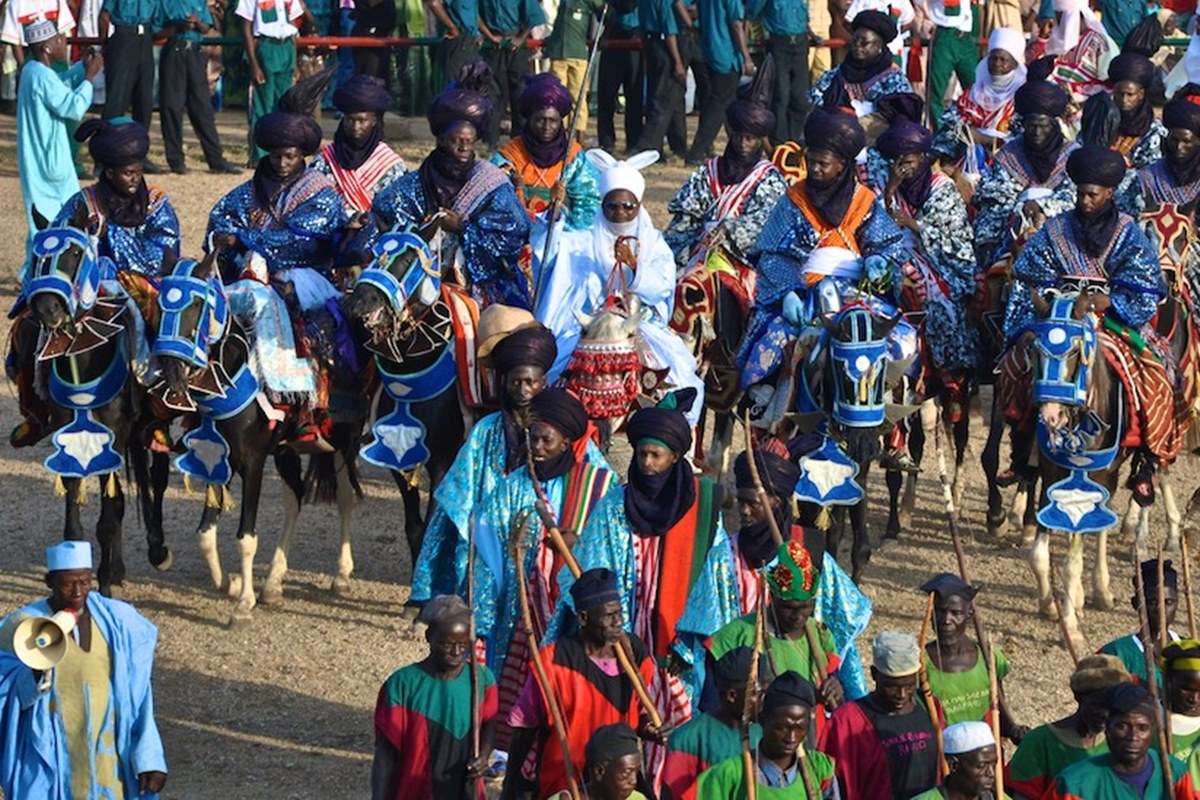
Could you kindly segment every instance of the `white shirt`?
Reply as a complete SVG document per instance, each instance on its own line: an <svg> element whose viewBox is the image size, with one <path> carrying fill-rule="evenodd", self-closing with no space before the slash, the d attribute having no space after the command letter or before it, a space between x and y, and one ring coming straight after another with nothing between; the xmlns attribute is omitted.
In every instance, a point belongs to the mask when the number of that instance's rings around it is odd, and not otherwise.
<svg viewBox="0 0 1200 800"><path fill-rule="evenodd" d="M251 20L253 35L278 39L287 39L298 35L299 31L295 21L303 17L305 10L302 0L238 0L236 15L242 19Z"/></svg>
<svg viewBox="0 0 1200 800"><path fill-rule="evenodd" d="M75 27L75 20L66 0L7 0L3 23L0 29L0 40L8 44L24 46L25 42L23 26L41 19L54 21L59 33L70 33Z"/></svg>
<svg viewBox="0 0 1200 800"><path fill-rule="evenodd" d="M969 33L972 29L972 3L968 0L961 0L958 16L946 16L943 0L930 0L928 4L928 14L931 21L939 27Z"/></svg>

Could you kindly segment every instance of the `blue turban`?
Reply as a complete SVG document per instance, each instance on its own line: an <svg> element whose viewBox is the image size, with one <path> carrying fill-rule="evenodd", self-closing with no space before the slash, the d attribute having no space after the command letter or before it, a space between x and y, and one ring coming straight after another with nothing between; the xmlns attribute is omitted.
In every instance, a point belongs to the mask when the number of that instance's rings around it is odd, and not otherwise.
<svg viewBox="0 0 1200 800"><path fill-rule="evenodd" d="M367 112L384 113L391 104L391 96L381 79L363 74L356 74L334 92L333 99L334 106L344 114Z"/></svg>
<svg viewBox="0 0 1200 800"><path fill-rule="evenodd" d="M259 119L255 125L254 134L255 145L266 151L289 147L297 147L306 157L316 153L320 146L322 134L319 124L310 115L281 111L275 111Z"/></svg>
<svg viewBox="0 0 1200 800"><path fill-rule="evenodd" d="M555 108L563 118L570 113L573 103L569 91L556 76L550 73L542 73L526 78L523 89L519 97L518 106L522 115L528 117L537 111L547 108Z"/></svg>
<svg viewBox="0 0 1200 800"><path fill-rule="evenodd" d="M144 161L149 149L149 138L147 130L140 124L127 117L118 117L106 120L93 118L86 120L80 125L75 134L76 141L88 143L89 152L96 163L109 168L119 168Z"/></svg>

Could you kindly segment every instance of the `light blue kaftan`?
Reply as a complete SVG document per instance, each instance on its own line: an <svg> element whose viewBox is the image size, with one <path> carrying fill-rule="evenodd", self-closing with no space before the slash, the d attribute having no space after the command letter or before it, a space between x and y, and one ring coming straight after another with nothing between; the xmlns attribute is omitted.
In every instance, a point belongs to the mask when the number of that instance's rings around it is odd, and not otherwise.
<svg viewBox="0 0 1200 800"><path fill-rule="evenodd" d="M129 270L157 278L161 273L164 253L169 252L179 257L181 236L179 220L166 194L155 187L149 187L149 207L145 220L141 225L131 228L118 225L110 220L104 220L94 189L90 187L72 196L62 208L54 222L54 227L67 227L77 208L82 205L90 214L99 215L103 222L98 244L98 255L112 259L118 270Z"/></svg>
<svg viewBox="0 0 1200 800"><path fill-rule="evenodd" d="M459 593L465 587L468 527L484 499L492 495L505 480L507 447L504 428L503 412L493 412L475 423L450 468L433 493L436 508L428 521L421 549L414 568L410 601L422 605L437 595ZM601 466L607 466L604 456L594 444L589 442L587 452L589 462Z"/></svg>
<svg viewBox="0 0 1200 800"><path fill-rule="evenodd" d="M594 215L600 209L599 182L598 172L586 155L586 151L582 150L567 164L562 174L562 181L566 191L565 212L565 224L567 230L577 230L589 227L592 223ZM490 162L501 168L521 173L521 168L504 156L503 149L495 151L490 157ZM550 187L537 187L539 194L549 195ZM526 203L528 208L530 204L529 195L531 188L527 183L525 190L527 194ZM520 141L518 136L513 142Z"/></svg>
<svg viewBox="0 0 1200 800"><path fill-rule="evenodd" d="M17 158L27 226L26 253L21 272L22 282L29 263L34 225L33 208L47 221L55 219L63 204L80 189L72 156L68 123L80 121L91 105L94 86L86 77L82 61L61 74L34 59L27 59L20 75L17 103Z"/></svg>
<svg viewBox="0 0 1200 800"><path fill-rule="evenodd" d="M680 676L692 701L692 707L696 708L704 682L705 640L739 615L738 589L732 550L723 524L718 522L705 563L690 590L684 612L676 624L676 638L668 647L690 668ZM626 632L633 633L639 614L651 611L637 608L636 598L641 577L638 573L634 545L635 534L629 524L624 505L625 490L623 486L612 489L594 511L573 550L582 570L604 567L614 571L621 600ZM560 593L559 606L545 637L548 642L566 634L574 618L569 591L575 580L568 570L560 573Z"/></svg>
<svg viewBox="0 0 1200 800"><path fill-rule="evenodd" d="M1107 278L1111 303L1108 311L1119 320L1137 331L1155 315L1159 301L1166 296L1166 288L1156 253L1145 234L1132 218L1121 213L1111 247L1098 259L1087 256L1076 239L1070 223L1071 213L1052 218L1029 241L1014 264L1012 288L1007 308L1004 329L1006 341L1011 342L1023 332L1035 316L1029 291L1031 286L1042 290L1058 286L1061 279L1073 277Z"/></svg>
<svg viewBox="0 0 1200 800"><path fill-rule="evenodd" d="M159 795L138 794L139 773L167 770L161 739L155 722L151 681L157 634L155 626L128 604L90 592L86 607L109 648L112 672L111 701L115 714L115 741L125 798L155 798ZM62 718L51 709L54 700L53 671L49 688L40 691L32 671L9 652L0 651L0 789L8 800L86 800L71 797L70 760ZM40 600L13 612L18 616L50 616L52 612L47 600Z"/></svg>
<svg viewBox="0 0 1200 800"><path fill-rule="evenodd" d="M473 182L484 187L476 196L463 200L466 222L462 236L447 234L443 239L441 253L443 269L449 268L451 261L460 262L466 276L484 304L499 303L531 310L531 291L528 278L521 270L518 260L529 237L530 221L508 178L491 162L477 161L475 169L459 197L471 194ZM418 226L429 220L439 209L426 194L419 169L405 174L375 196L372 209L381 231Z"/></svg>

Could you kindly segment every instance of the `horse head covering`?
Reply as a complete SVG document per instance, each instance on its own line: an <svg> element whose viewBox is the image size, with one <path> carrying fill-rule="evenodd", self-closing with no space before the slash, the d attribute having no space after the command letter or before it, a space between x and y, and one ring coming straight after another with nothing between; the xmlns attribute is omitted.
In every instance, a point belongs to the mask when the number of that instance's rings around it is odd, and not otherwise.
<svg viewBox="0 0 1200 800"><path fill-rule="evenodd" d="M643 151L625 160L618 160L602 149L595 148L587 151L587 157L600 174L599 193L602 199L613 191L622 189L630 191L641 202L645 189L645 179L640 171L657 162L660 155L655 151Z"/></svg>
<svg viewBox="0 0 1200 800"><path fill-rule="evenodd" d="M459 124L468 123L479 133L484 132L492 111L492 104L488 97L487 88L491 80L491 73L485 62L477 60L463 66L455 82L451 82L433 101L427 116L432 134L436 137L441 136Z"/></svg>
<svg viewBox="0 0 1200 800"><path fill-rule="evenodd" d="M1090 7L1088 0L1053 0L1053 11L1060 13L1061 17L1054 29L1046 48L1047 55L1061 55L1073 49L1081 39L1083 27L1093 30L1103 36L1107 36L1101 23Z"/></svg>

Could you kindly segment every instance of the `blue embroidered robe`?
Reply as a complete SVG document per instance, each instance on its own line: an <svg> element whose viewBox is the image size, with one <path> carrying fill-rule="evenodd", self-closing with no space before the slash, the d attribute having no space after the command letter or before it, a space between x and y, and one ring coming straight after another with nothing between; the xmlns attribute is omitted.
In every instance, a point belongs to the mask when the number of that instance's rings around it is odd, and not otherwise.
<svg viewBox="0 0 1200 800"><path fill-rule="evenodd" d="M130 270L152 277L161 275L164 253L169 251L177 258L180 254L180 222L166 194L156 187L149 187L149 208L144 222L135 228L124 227L103 218L93 187L89 187L73 195L60 210L53 223L53 227L67 227L80 205L102 225L98 243L98 256L111 258L118 270Z"/></svg>
<svg viewBox="0 0 1200 800"><path fill-rule="evenodd" d="M129 605L91 592L86 600L90 615L109 649L112 670L111 697L119 773L126 798L155 798L159 795L138 794L138 774L145 772L167 770L161 739L155 722L151 680L157 635L157 628ZM54 709L55 688L52 676L49 690L41 692L31 670L10 653L0 649L0 789L8 800L71 800L71 780L67 738L60 715ZM52 615L48 601L41 600L24 607L0 621L0 626L14 617Z"/></svg>
<svg viewBox="0 0 1200 800"><path fill-rule="evenodd" d="M872 113L874 104L885 96L897 94L913 93L914 89L903 72L894 66L864 84L847 84L847 90L852 100L870 104L871 108L855 108L856 112L860 115ZM840 72L840 66L824 72L810 90L808 96L809 105L814 108L824 105L825 97L835 78Z"/></svg>

